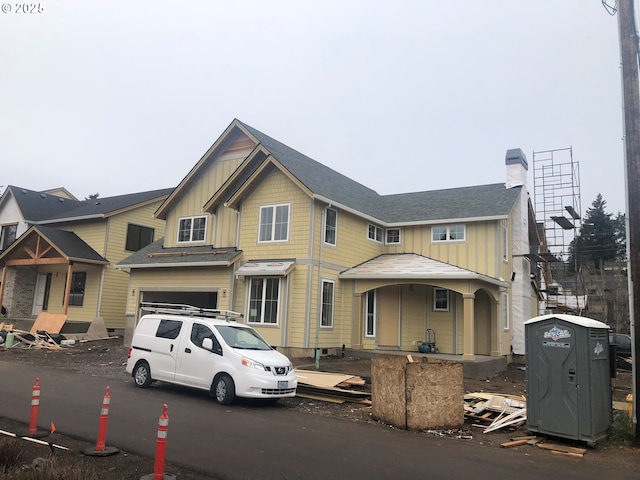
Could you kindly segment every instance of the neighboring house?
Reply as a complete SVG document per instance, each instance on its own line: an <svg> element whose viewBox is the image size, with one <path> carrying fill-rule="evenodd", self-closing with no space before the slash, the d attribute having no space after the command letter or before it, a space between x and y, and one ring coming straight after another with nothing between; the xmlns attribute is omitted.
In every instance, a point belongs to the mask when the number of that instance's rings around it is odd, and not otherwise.
<svg viewBox="0 0 640 480"><path fill-rule="evenodd" d="M535 249L536 228L526 187L527 161L520 149L507 151L505 183L383 196L296 151L240 121L235 119L159 208L155 217L166 221L166 236L118 263L115 267L128 270L131 276L127 308L127 329L130 334L142 312L139 303L148 301L191 304L201 307L235 310L244 313L244 321L255 327L269 342L292 355L339 352L341 348L417 351L417 343L433 332L440 353L460 354L464 360L473 360L476 355L507 356L524 353L524 320L537 315L537 299L532 280L531 249Z"/></svg>
<svg viewBox="0 0 640 480"><path fill-rule="evenodd" d="M56 189L62 196L9 186L0 200L0 226L2 230L0 301L7 310L7 317L18 319L34 319L42 312L65 315L65 321L87 324L99 318L110 331L124 331L125 308L129 276L114 268L114 264L164 235L165 222L154 218L153 213L173 190L167 189L79 201L63 189Z"/></svg>

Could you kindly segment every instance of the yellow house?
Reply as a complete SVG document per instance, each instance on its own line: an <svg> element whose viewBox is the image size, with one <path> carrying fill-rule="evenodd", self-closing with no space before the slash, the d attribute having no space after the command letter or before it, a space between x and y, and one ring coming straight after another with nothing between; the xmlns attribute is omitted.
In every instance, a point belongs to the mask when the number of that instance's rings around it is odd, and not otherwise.
<svg viewBox="0 0 640 480"><path fill-rule="evenodd" d="M505 161L507 182L480 186L383 196L235 119L154 214L166 222L166 236L120 262L116 267L131 272L127 308L127 329L130 334L142 312L141 302L183 303L200 307L233 310L244 314L243 321L255 327L269 342L293 356L340 352L344 349L416 351L419 342L432 343L435 350L471 361L480 355L506 358L524 351L524 320L537 315L537 302L531 279L536 267L531 261L537 231L526 187L527 161L520 149L509 150Z"/></svg>
<svg viewBox="0 0 640 480"><path fill-rule="evenodd" d="M129 278L127 274L114 268L114 264L164 235L165 222L152 216L173 189L167 189L79 201L68 195L58 195L60 188L54 194L9 186L0 200L0 226L7 235L2 235L0 299L8 317L15 320L34 320L43 312L57 315L63 326L62 333L83 333L91 323L104 324L108 332L122 333L125 326L125 309Z"/></svg>

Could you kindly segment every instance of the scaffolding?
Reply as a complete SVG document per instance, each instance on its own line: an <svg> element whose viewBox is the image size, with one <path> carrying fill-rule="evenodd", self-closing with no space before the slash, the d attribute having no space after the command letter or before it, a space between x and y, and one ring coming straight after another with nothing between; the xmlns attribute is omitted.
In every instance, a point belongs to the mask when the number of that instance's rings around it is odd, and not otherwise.
<svg viewBox="0 0 640 480"><path fill-rule="evenodd" d="M561 149L533 152L534 186L534 196L535 210L538 224L542 231L548 250L559 261L566 262L569 257L569 248L581 226L581 208L579 164L573 160L572 147Z"/></svg>
<svg viewBox="0 0 640 480"><path fill-rule="evenodd" d="M573 160L572 147L559 149L533 152L534 190L534 200L537 229L541 239L539 255L544 261L542 268L542 288L545 300L541 308L544 312L557 311L572 311L576 314L584 308L584 297L579 295L574 281L568 282L567 268L570 257L570 246L579 233L581 226L581 206L579 164Z"/></svg>

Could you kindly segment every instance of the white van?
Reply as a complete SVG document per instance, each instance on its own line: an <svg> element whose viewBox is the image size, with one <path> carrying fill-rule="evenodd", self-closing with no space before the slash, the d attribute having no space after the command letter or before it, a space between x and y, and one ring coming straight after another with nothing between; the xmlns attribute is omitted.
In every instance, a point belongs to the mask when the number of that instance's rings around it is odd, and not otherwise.
<svg viewBox="0 0 640 480"><path fill-rule="evenodd" d="M220 404L229 404L237 397L272 399L296 396L297 381L292 364L288 358L274 349L252 328L232 320L242 316L234 312L204 309L185 305L141 303L141 309L153 312L145 315L140 319L133 336L125 371L131 374L136 385L143 388L150 386L155 380L208 390Z"/></svg>

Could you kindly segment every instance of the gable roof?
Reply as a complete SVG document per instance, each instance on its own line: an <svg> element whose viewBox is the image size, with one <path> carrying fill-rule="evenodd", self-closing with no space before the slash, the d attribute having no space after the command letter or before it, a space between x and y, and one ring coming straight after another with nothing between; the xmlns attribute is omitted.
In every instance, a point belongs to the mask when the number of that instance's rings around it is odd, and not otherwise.
<svg viewBox="0 0 640 480"><path fill-rule="evenodd" d="M48 224L94 218L104 218L127 209L150 202L156 201L170 194L173 189L169 188L102 198L80 201L14 186L9 186L0 201L0 206L9 193L16 201L25 221L34 224Z"/></svg>
<svg viewBox="0 0 640 480"><path fill-rule="evenodd" d="M240 131L254 141L256 145L252 152L216 193L212 191L212 196L204 206L207 211L223 201L232 207L244 194L247 185L270 170L264 166L271 164L285 173L314 198L386 226L459 220L504 218L508 216L522 190L521 186L507 189L504 183L389 195L380 195L375 191L303 154L235 118L221 136L193 168L155 215L164 219L172 201L184 191L189 183L213 157L214 152L224 149L227 141Z"/></svg>
<svg viewBox="0 0 640 480"><path fill-rule="evenodd" d="M83 240L74 233L67 231L45 226L32 226L18 239L0 254L0 265L10 258L14 258L21 255L21 249L25 247L29 248L31 254L23 256L27 259L32 259L35 263L36 259L32 255L46 255L49 259L54 251L68 262L74 261L83 263L106 264L110 262L99 254ZM43 238L52 248L50 251L37 241L37 236ZM46 254L45 250L51 252Z"/></svg>
<svg viewBox="0 0 640 480"><path fill-rule="evenodd" d="M353 210L378 220L388 225L433 221L495 217L504 217L509 214L521 190L521 186L507 189L504 183L389 195L380 195L376 192L289 147L248 125L240 121L235 120L264 146L275 159L318 197L324 200Z"/></svg>

